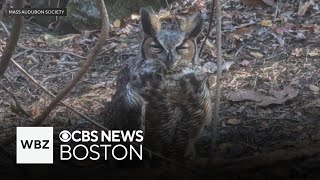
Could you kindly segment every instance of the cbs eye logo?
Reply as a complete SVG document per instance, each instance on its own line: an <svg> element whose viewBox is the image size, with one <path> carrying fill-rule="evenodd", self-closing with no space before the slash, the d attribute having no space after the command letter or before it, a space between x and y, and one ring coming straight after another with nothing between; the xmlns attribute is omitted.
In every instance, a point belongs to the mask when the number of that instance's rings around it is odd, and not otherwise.
<svg viewBox="0 0 320 180"><path fill-rule="evenodd" d="M66 142L70 141L71 137L71 133L67 130L64 130L60 132L59 137L62 142Z"/></svg>

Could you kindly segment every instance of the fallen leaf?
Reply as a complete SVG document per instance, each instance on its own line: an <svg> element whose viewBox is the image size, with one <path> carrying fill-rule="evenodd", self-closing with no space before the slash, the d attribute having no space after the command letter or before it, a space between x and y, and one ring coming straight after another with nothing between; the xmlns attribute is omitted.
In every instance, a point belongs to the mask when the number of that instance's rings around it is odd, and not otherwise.
<svg viewBox="0 0 320 180"><path fill-rule="evenodd" d="M270 5L270 6L274 5L274 1L272 0L241 0L241 2L247 6L253 6L266 5Z"/></svg>
<svg viewBox="0 0 320 180"><path fill-rule="evenodd" d="M247 60L243 60L243 61L239 63L240 65L244 66L248 66L250 63L251 62Z"/></svg>
<svg viewBox="0 0 320 180"><path fill-rule="evenodd" d="M215 48L215 45L213 44L208 40L206 40L205 44L209 47L213 49Z"/></svg>
<svg viewBox="0 0 320 180"><path fill-rule="evenodd" d="M285 26L275 28L274 31L279 34L282 35L285 33L291 32L294 27L295 29L296 25L291 23L288 23L284 25Z"/></svg>
<svg viewBox="0 0 320 180"><path fill-rule="evenodd" d="M289 114L286 112L284 113L283 113L277 117L275 118L278 119L283 119Z"/></svg>
<svg viewBox="0 0 320 180"><path fill-rule="evenodd" d="M53 36L49 34L44 34L43 36L45 40L49 43L52 43L54 39L54 36Z"/></svg>
<svg viewBox="0 0 320 180"><path fill-rule="evenodd" d="M262 92L245 90L241 90L237 92L231 92L227 95L227 99L233 101L240 101L249 100L258 102L263 100L263 98L264 94Z"/></svg>
<svg viewBox="0 0 320 180"><path fill-rule="evenodd" d="M233 39L240 40L242 42L243 41L243 37L239 35L235 34L230 34Z"/></svg>
<svg viewBox="0 0 320 180"><path fill-rule="evenodd" d="M313 0L308 1L310 2L306 2L303 6L301 1L300 4L299 9L297 14L299 15L297 16L304 16L311 6L315 5L315 2L314 4Z"/></svg>
<svg viewBox="0 0 320 180"><path fill-rule="evenodd" d="M217 68L217 67L216 63L210 61L205 63L204 64L202 67L205 72L210 73L212 74L216 72ZM221 64L221 70L224 71L224 70L228 71L229 69L234 63L233 61L228 61Z"/></svg>
<svg viewBox="0 0 320 180"><path fill-rule="evenodd" d="M272 21L270 20L262 20L260 23L261 26L266 27L271 27L272 25Z"/></svg>
<svg viewBox="0 0 320 180"><path fill-rule="evenodd" d="M311 32L313 32L317 34L318 33L320 33L320 26L316 24L303 24L300 26L304 27L301 29L307 30Z"/></svg>
<svg viewBox="0 0 320 180"><path fill-rule="evenodd" d="M209 61L211 62L206 62L202 67L205 72L210 73L215 73L217 69L217 65L213 62Z"/></svg>
<svg viewBox="0 0 320 180"><path fill-rule="evenodd" d="M320 49L316 49L312 51L307 53L309 56L313 57L320 56Z"/></svg>
<svg viewBox="0 0 320 180"><path fill-rule="evenodd" d="M131 17L132 20L136 20L139 19L140 16L137 14L132 14Z"/></svg>
<svg viewBox="0 0 320 180"><path fill-rule="evenodd" d="M292 55L296 57L301 57L302 53L302 48L296 48L291 52L291 56Z"/></svg>
<svg viewBox="0 0 320 180"><path fill-rule="evenodd" d="M295 34L295 38L298 40L302 40L306 39L305 35L303 33L299 32L298 31L296 36Z"/></svg>
<svg viewBox="0 0 320 180"><path fill-rule="evenodd" d="M278 43L279 43L282 48L285 44L285 42L284 38L280 37L282 36L277 36L276 38Z"/></svg>
<svg viewBox="0 0 320 180"><path fill-rule="evenodd" d="M236 125L241 123L240 119L234 118L230 118L232 119L228 119L227 122L229 124Z"/></svg>
<svg viewBox="0 0 320 180"><path fill-rule="evenodd" d="M246 107L245 106L241 106L238 110L238 111L236 112L241 113L245 110Z"/></svg>
<svg viewBox="0 0 320 180"><path fill-rule="evenodd" d="M274 0L262 0L264 3L271 6L275 5L275 4Z"/></svg>
<svg viewBox="0 0 320 180"><path fill-rule="evenodd" d="M227 99L233 101L243 101L247 100L256 102L258 107L259 106L267 106L271 104L281 104L297 96L299 91L290 86L292 85L288 85L282 90L277 91L272 89L269 90L269 94L259 91L245 90L241 90L237 92L231 92L227 95Z"/></svg>
<svg viewBox="0 0 320 180"><path fill-rule="evenodd" d="M229 71L229 68L235 63L232 61L226 61L228 62L224 62L221 66L221 70L224 70Z"/></svg>
<svg viewBox="0 0 320 180"><path fill-rule="evenodd" d="M41 112L39 108L33 108L31 112L33 118L34 117L35 118L39 116Z"/></svg>
<svg viewBox="0 0 320 180"><path fill-rule="evenodd" d="M320 88L314 85L310 84L309 87L309 89L313 92L319 92L320 90Z"/></svg>
<svg viewBox="0 0 320 180"><path fill-rule="evenodd" d="M113 22L113 26L116 28L120 28L121 24L121 21L118 19L117 19Z"/></svg>
<svg viewBox="0 0 320 180"><path fill-rule="evenodd" d="M240 28L238 29L234 32L232 32L236 35L242 36L243 35L246 33L250 33L250 31L251 31L253 26L249 26L249 27Z"/></svg>
<svg viewBox="0 0 320 180"><path fill-rule="evenodd" d="M107 82L101 82L97 84L95 84L89 87L92 89L92 90L100 88L105 88L106 86L105 87L106 83Z"/></svg>
<svg viewBox="0 0 320 180"><path fill-rule="evenodd" d="M258 59L262 58L264 56L260 53L256 52L250 52L250 56L251 55Z"/></svg>

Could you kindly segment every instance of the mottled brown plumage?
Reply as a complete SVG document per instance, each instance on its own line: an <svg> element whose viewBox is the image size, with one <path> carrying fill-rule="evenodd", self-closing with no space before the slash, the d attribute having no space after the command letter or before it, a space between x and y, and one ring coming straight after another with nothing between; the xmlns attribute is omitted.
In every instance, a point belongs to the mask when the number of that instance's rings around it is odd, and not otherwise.
<svg viewBox="0 0 320 180"><path fill-rule="evenodd" d="M197 61L197 45L195 39L202 30L203 18L199 13L181 22L179 29L173 20L173 28L160 21L158 17L151 11L142 8L140 12L141 16L141 21L144 33L144 37L141 47L141 51L137 57L128 59L124 64L122 69L119 73L117 79L117 90L113 97L109 107L109 116L113 124L113 129L122 129L129 130L140 129L144 130L144 140L143 145L153 151L160 153L171 158L182 159L186 157L194 157L195 153L194 148L194 144L205 126L211 121L212 115L211 98L209 89L207 76Z"/></svg>

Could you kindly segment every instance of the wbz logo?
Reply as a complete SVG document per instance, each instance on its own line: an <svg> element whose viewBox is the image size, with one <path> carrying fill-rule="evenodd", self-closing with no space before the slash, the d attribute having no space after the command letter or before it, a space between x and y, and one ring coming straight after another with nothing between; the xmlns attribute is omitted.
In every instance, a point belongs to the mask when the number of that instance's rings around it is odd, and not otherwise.
<svg viewBox="0 0 320 180"><path fill-rule="evenodd" d="M53 127L17 127L17 137L16 142L17 152L16 150L17 156L17 164L52 164L53 162Z"/></svg>
<svg viewBox="0 0 320 180"><path fill-rule="evenodd" d="M31 148L38 149L49 149L48 142L49 144L49 140L24 140L26 141L20 140L21 142L22 148L25 149L33 149Z"/></svg>

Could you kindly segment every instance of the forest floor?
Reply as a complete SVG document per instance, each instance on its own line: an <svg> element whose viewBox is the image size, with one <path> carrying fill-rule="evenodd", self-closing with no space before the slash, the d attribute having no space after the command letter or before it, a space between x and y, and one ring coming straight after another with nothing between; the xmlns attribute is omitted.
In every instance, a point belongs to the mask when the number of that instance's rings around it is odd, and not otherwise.
<svg viewBox="0 0 320 180"><path fill-rule="evenodd" d="M222 73L221 120L218 124L217 154L218 159L236 159L255 156L282 150L305 147L318 142L320 138L320 20L319 2L309 8L304 14L298 2L279 3L273 6L245 8L239 1L229 1L223 5L223 36L222 40L223 60L234 63ZM48 90L56 94L70 81L79 69L83 61L97 41L99 31L86 31L80 34L56 35L46 28L27 21L19 41L20 47L16 48L14 55L21 54L13 59L18 63L35 79ZM123 62L138 52L142 36L139 21L135 19L128 21L125 27L112 29L103 49L86 75L64 100L71 107L102 124L104 120L102 116L107 102L111 100L112 95L115 91L115 78ZM50 102L52 98L36 86L14 66L10 65L6 73L7 79L0 80L2 84L15 95L19 103L31 117L36 118ZM33 120L17 111L14 100L0 87L0 140L4 139L15 132L15 126L24 126ZM96 127L63 106L58 106L44 122L42 126L53 126L57 132L64 129L96 129ZM215 62L215 30L213 30L204 49L202 59L203 63ZM210 141L205 130L203 138L199 142L198 150L201 157L207 158ZM0 26L0 51L4 48L8 36ZM199 45L203 40L209 24L206 20L204 32L198 37ZM211 74L212 94L215 95L215 73ZM58 51L71 52L85 58L66 53L52 53ZM11 20L3 21L11 30ZM210 13L209 6L205 12ZM310 1L301 1L305 3Z"/></svg>

